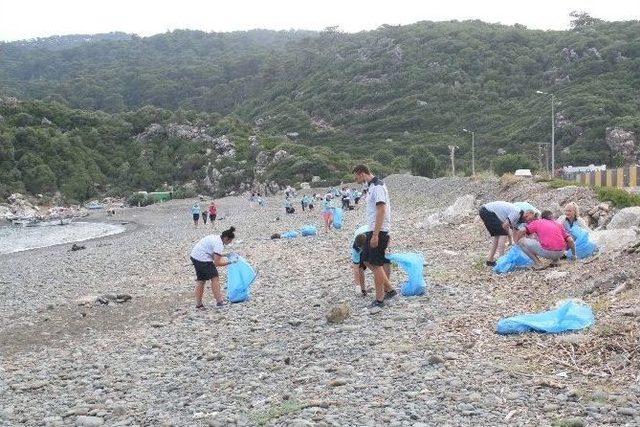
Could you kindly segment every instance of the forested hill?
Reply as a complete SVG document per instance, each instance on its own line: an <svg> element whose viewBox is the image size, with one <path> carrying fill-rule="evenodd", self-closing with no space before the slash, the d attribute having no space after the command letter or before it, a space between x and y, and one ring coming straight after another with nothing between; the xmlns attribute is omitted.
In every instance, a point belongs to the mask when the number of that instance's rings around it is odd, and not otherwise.
<svg viewBox="0 0 640 427"><path fill-rule="evenodd" d="M319 33L302 31L280 32L262 30L228 33L206 33L195 31L176 31L151 37L90 41L60 50L14 43L0 44L0 94L62 103L74 108L121 113L149 104L173 111L182 109L236 116L267 135L286 135L295 144L326 149L345 162L374 159L374 167L386 173L407 168L413 147L426 148L437 156L441 169L447 164L448 144L458 145L459 170L468 172L470 136L461 132L462 127L476 131L479 168L488 168L499 152L516 153L537 161L537 142L550 140L550 97L535 93L539 90L555 94L558 153L558 164L611 163L618 161L605 142L606 128L619 127L639 134L640 120L640 22L603 22L583 15L574 21L574 27L567 31L534 31L518 25L506 26L475 21L424 22L403 26L384 26L374 31L346 34L331 28Z"/></svg>

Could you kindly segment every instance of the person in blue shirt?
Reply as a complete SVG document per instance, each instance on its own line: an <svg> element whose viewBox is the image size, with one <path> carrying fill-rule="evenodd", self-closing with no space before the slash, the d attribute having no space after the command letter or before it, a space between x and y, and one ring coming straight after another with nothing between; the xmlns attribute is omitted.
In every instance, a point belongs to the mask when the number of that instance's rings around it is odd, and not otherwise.
<svg viewBox="0 0 640 427"><path fill-rule="evenodd" d="M366 266L361 257L363 249L366 244L366 235L364 232L355 235L351 251L352 264L352 269L354 277L354 281L356 285L359 285L362 296L367 296L367 293L364 273L366 269ZM391 272L391 267L390 260L385 258L383 268L388 279L390 278ZM385 298L391 297L395 295L395 290L390 293L386 293ZM363 231L359 229L355 232Z"/></svg>
<svg viewBox="0 0 640 427"><path fill-rule="evenodd" d="M200 214L201 210L199 205L196 201L196 203L194 203L191 209L192 216L194 224L194 228L197 228L200 216Z"/></svg>

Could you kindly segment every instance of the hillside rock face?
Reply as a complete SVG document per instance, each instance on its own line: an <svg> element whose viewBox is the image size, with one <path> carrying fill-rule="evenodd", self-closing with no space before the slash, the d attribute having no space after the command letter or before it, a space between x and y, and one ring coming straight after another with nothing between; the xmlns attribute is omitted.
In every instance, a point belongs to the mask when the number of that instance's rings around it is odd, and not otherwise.
<svg viewBox="0 0 640 427"><path fill-rule="evenodd" d="M605 141L607 145L612 151L615 156L619 156L623 159L624 165L633 165L637 163L638 147L637 136L633 132L617 127L607 127L606 132Z"/></svg>
<svg viewBox="0 0 640 427"><path fill-rule="evenodd" d="M234 143L225 135L215 138L208 134L206 127L186 124L171 123L165 127L159 124L153 124L147 127L144 132L136 136L136 140L142 142L146 142L156 138L168 137L198 142L210 149L210 153L214 152L223 157L232 158L236 157L236 148Z"/></svg>

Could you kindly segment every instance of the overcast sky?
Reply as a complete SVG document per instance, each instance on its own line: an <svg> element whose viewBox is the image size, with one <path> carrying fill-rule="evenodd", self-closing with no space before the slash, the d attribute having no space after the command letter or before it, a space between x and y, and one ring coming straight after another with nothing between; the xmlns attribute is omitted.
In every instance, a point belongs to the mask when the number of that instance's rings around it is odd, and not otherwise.
<svg viewBox="0 0 640 427"><path fill-rule="evenodd" d="M6 41L54 35L98 33L121 31L146 36L176 29L195 29L220 32L261 28L280 30L297 29L320 30L328 26L339 26L342 31L352 32L374 29L383 24L408 24L423 20L432 21L478 19L506 24L519 23L535 29L567 29L569 24L569 13L573 10L585 11L598 18L611 21L618 20L640 19L640 0L453 0L437 1L415 0L314 0L178 0L174 1L148 0L0 0L0 40Z"/></svg>

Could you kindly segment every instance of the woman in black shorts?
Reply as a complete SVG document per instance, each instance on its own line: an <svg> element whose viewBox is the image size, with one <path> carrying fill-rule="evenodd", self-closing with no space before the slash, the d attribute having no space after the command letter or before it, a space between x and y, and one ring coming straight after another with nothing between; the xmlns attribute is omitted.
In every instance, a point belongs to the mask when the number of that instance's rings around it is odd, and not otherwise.
<svg viewBox="0 0 640 427"><path fill-rule="evenodd" d="M235 237L235 228L232 227L227 230L223 231L220 236L216 235L208 235L201 239L193 248L190 255L191 261L195 269L196 275L196 285L195 289L196 309L205 309L202 300L206 281L210 281L213 295L216 301L217 306L224 306L224 301L221 292L217 267L226 266L234 262L223 256L224 245L230 244Z"/></svg>

